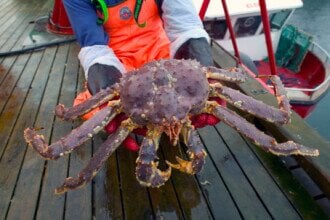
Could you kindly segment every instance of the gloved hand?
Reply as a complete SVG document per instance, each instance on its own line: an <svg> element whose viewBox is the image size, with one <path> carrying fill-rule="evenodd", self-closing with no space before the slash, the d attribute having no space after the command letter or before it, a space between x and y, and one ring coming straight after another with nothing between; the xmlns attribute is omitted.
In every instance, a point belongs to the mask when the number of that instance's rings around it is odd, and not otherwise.
<svg viewBox="0 0 330 220"><path fill-rule="evenodd" d="M102 89L104 89L118 82L122 76L122 75L118 69L113 66L111 66L103 64L96 63L91 66L88 71L87 87L91 94L93 95L100 91Z"/></svg>
<svg viewBox="0 0 330 220"><path fill-rule="evenodd" d="M117 130L120 125L122 121L127 119L127 116L123 113L122 113L118 115L110 122L108 124L105 128L105 130L108 134L112 134L113 133ZM128 149L133 151L137 151L139 150L139 146L135 139L130 136L129 136L123 141L122 145ZM146 134L146 128L138 128L140 129L135 129L133 132L136 134L145 136Z"/></svg>
<svg viewBox="0 0 330 220"><path fill-rule="evenodd" d="M177 51L174 56L174 58L179 59L195 59L201 63L201 65L206 66L212 66L214 65L212 55L211 48L209 44L205 38L191 38L181 45L179 49Z"/></svg>
<svg viewBox="0 0 330 220"><path fill-rule="evenodd" d="M207 126L213 126L220 122L220 119L219 119L215 116L211 114L205 113L201 113L190 118L193 126L196 128L201 128ZM223 100L219 98L215 97L216 98L211 98L208 100L218 102L219 105L226 106L226 102Z"/></svg>

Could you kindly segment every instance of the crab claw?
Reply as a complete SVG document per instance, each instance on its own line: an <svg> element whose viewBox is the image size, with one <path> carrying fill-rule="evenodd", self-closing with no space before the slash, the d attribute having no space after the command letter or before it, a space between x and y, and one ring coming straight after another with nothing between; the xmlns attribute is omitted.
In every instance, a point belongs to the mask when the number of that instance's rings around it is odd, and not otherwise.
<svg viewBox="0 0 330 220"><path fill-rule="evenodd" d="M157 151L159 144L159 135L156 135L156 137L147 138L147 137L144 138L140 148L139 155L136 161L137 165L136 170L136 177L140 184L144 186L153 187L159 187L165 183L169 179L171 175L171 166L166 171L162 171L157 168L159 163L155 161L159 158L157 158Z"/></svg>
<svg viewBox="0 0 330 220"><path fill-rule="evenodd" d="M200 153L196 154L190 153L190 159L192 160L188 161L184 160L178 157L176 157L177 164L173 164L167 161L166 161L169 166L175 169L177 169L183 172L193 175L200 172L202 169L205 163L206 152L203 149Z"/></svg>
<svg viewBox="0 0 330 220"><path fill-rule="evenodd" d="M157 187L157 188L165 184L166 181L170 178L171 174L171 167L169 167L166 171L162 171L157 168L158 166L158 162L152 162L149 164L145 164L139 163L136 168L136 177L140 184L144 186L151 187Z"/></svg>
<svg viewBox="0 0 330 220"><path fill-rule="evenodd" d="M176 157L177 164L173 164L167 161L166 161L169 166L173 168L177 169L183 172L193 175L200 172L202 169L205 163L205 158L207 154L204 149L201 141L195 129L191 125L190 123L189 123L185 125L181 131L182 137L183 135L183 140L186 145L188 148L189 161L184 160L178 157Z"/></svg>

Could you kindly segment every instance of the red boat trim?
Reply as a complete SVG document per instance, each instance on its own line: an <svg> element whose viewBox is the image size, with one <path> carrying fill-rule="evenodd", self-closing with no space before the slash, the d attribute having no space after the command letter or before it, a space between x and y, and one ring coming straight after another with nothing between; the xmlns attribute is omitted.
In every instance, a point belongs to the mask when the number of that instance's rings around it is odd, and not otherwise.
<svg viewBox="0 0 330 220"><path fill-rule="evenodd" d="M241 62L240 55L239 53L237 44L234 30L233 29L231 20L227 6L226 2L225 0L221 0L222 2L224 12L226 20L227 26L228 27L231 39L235 54L239 61L240 64Z"/></svg>
<svg viewBox="0 0 330 220"><path fill-rule="evenodd" d="M209 4L210 2L210 0L204 0L201 7L199 12L199 16L201 20L204 20L205 15Z"/></svg>
<svg viewBox="0 0 330 220"><path fill-rule="evenodd" d="M265 0L259 0L260 10L261 8L261 14L264 31L267 48L268 55L270 64L271 73L272 75L276 75L277 71L276 72L276 67L275 58L272 45L272 41L270 31L270 25L269 20L266 3Z"/></svg>

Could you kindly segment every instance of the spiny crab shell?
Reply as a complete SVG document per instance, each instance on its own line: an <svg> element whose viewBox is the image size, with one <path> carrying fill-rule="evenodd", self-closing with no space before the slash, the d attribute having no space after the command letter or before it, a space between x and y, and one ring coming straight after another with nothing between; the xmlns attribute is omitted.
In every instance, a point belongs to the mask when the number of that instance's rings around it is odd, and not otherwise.
<svg viewBox="0 0 330 220"><path fill-rule="evenodd" d="M201 112L209 95L209 84L206 75L202 70L200 65L196 60L191 60L183 62L180 60L173 60L170 62L166 60L152 62L133 72L124 77L120 84L120 94L124 111L136 123L144 126L149 123L154 124L169 124L184 120L189 112L194 114Z"/></svg>

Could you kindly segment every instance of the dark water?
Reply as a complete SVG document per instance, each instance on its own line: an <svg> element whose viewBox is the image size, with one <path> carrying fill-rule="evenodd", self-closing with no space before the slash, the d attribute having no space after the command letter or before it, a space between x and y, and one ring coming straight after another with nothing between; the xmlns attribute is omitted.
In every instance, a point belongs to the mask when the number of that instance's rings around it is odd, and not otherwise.
<svg viewBox="0 0 330 220"><path fill-rule="evenodd" d="M329 53L330 53L330 0L303 0L304 4L303 8L296 10L291 18L290 17L289 23L294 25L298 27L304 31L313 35L315 41ZM319 101L316 107L309 117L306 120L307 123L316 130L317 130L320 135L329 141L330 141L330 93L329 91L323 99Z"/></svg>

